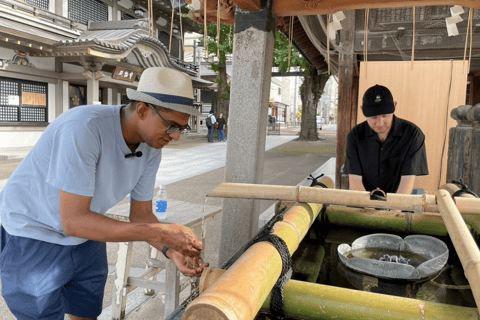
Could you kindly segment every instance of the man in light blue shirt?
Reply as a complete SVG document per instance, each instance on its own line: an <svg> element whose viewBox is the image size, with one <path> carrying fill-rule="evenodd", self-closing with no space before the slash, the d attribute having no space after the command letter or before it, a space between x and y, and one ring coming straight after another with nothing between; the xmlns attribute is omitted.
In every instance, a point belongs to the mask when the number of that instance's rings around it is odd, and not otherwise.
<svg viewBox="0 0 480 320"><path fill-rule="evenodd" d="M199 275L208 264L201 265L200 254L203 245L190 229L177 224L169 225L160 224L152 212L152 201L155 178L161 158L161 149L173 139L178 140L181 132L189 129L188 122L190 116L199 114L193 106L193 90L190 78L181 72L166 68L149 68L143 72L137 90L127 89L128 97L133 101L127 106L82 106L66 112L50 124L35 146L14 172L0 195L1 232L0 236L2 294L10 309L18 319L63 319L66 312L74 319L94 319L101 313L103 294L108 271L105 242L146 241L172 259L183 274L190 276ZM120 222L104 216L106 211L131 193L130 222Z"/></svg>

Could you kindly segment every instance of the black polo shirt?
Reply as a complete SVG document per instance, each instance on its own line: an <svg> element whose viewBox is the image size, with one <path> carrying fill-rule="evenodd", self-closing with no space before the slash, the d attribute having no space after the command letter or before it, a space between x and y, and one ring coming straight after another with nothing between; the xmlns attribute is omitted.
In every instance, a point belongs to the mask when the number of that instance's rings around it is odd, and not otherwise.
<svg viewBox="0 0 480 320"><path fill-rule="evenodd" d="M354 127L348 135L347 142L345 173L362 176L363 184L367 191L372 191L378 187L388 193L396 193L402 176L406 176L413 175L417 176L428 175L428 168L426 156L425 141L425 137L421 129L411 122L398 118L394 116L392 128L385 142L382 144L377 134L371 129L366 121Z"/></svg>

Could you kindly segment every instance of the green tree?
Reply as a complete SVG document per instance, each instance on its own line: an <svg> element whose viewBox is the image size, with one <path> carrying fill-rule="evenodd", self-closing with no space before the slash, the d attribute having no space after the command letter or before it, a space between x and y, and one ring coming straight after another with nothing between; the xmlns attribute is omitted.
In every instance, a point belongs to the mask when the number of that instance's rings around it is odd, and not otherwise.
<svg viewBox="0 0 480 320"><path fill-rule="evenodd" d="M226 121L228 121L229 112L230 90L230 85L228 82L226 67L227 56L232 54L233 50L233 26L226 25L222 23L220 25L220 44L217 43L217 24L211 23L207 25L207 34L208 38L206 47L209 54L213 54L218 59L210 63L210 69L217 73L217 77L215 81L217 85L218 89L213 98L212 105L217 117L221 112ZM203 36L200 40L205 46L205 40ZM201 24L202 34L204 34L204 26ZM226 128L226 135L229 128Z"/></svg>
<svg viewBox="0 0 480 320"><path fill-rule="evenodd" d="M302 103L302 119L299 140L315 141L319 139L316 124L317 105L322 94L325 84L328 79L329 75L322 75L318 74L317 70L306 61L293 46L289 46L289 42L286 36L281 31L276 31L275 37L274 54L274 60L273 64L278 67L280 72L286 72L292 67L304 72L303 82L300 87L300 96ZM290 65L288 61L289 48L290 48Z"/></svg>
<svg viewBox="0 0 480 320"><path fill-rule="evenodd" d="M306 61L293 46L289 46L289 42L286 36L280 31L276 31L275 36L273 64L278 67L280 72L288 71L292 67L304 72L303 82L300 88L300 96L303 108L300 134L299 139L311 141L318 140L318 135L316 127L316 122L317 106L325 84L328 79L328 76L318 74L317 70ZM222 113L228 122L230 91L230 86L227 82L226 64L227 56L232 54L233 50L233 26L229 26L224 24L220 24L220 46L217 42L217 24L211 23L207 25L207 31L208 39L207 44L208 52L216 57L216 61L210 63L210 69L217 73L216 81L218 89L214 96L212 103L215 109L216 114ZM205 40L203 36L200 40L205 46ZM290 47L290 63L289 60L289 49ZM202 24L202 35L204 28Z"/></svg>

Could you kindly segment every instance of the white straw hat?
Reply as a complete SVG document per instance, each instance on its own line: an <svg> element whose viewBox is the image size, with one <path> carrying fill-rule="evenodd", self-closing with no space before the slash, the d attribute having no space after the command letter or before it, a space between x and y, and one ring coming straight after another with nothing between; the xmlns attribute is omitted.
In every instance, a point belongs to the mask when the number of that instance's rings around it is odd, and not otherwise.
<svg viewBox="0 0 480 320"><path fill-rule="evenodd" d="M139 81L137 90L127 88L126 92L129 99L137 101L144 102L196 116L201 115L193 105L193 89L191 79L185 74L174 69L162 67L152 67L144 70Z"/></svg>

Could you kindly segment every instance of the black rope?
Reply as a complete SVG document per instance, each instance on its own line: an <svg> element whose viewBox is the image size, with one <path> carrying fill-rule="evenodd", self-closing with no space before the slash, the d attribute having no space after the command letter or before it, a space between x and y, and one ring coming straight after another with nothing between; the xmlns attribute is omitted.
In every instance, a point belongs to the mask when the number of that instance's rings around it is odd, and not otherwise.
<svg viewBox="0 0 480 320"><path fill-rule="evenodd" d="M268 234L258 239L258 242L264 241L269 242L276 248L280 255L282 262L282 270L280 275L271 292L270 310L270 314L276 319L282 320L286 318L284 313L283 306L283 300L284 287L290 279L292 274L292 262L290 254L287 246L284 240L274 234Z"/></svg>
<svg viewBox="0 0 480 320"><path fill-rule="evenodd" d="M306 179L312 181L309 187L320 186L323 188L329 188L326 185L321 182L318 181L318 179L325 175L322 173L321 175L315 178L310 174L308 178Z"/></svg>
<svg viewBox="0 0 480 320"><path fill-rule="evenodd" d="M449 183L452 183L458 186L460 189L455 192L452 196L452 198L461 196L464 194L468 194L472 195L476 198L478 198L480 197L476 194L465 185L462 181L453 180Z"/></svg>

